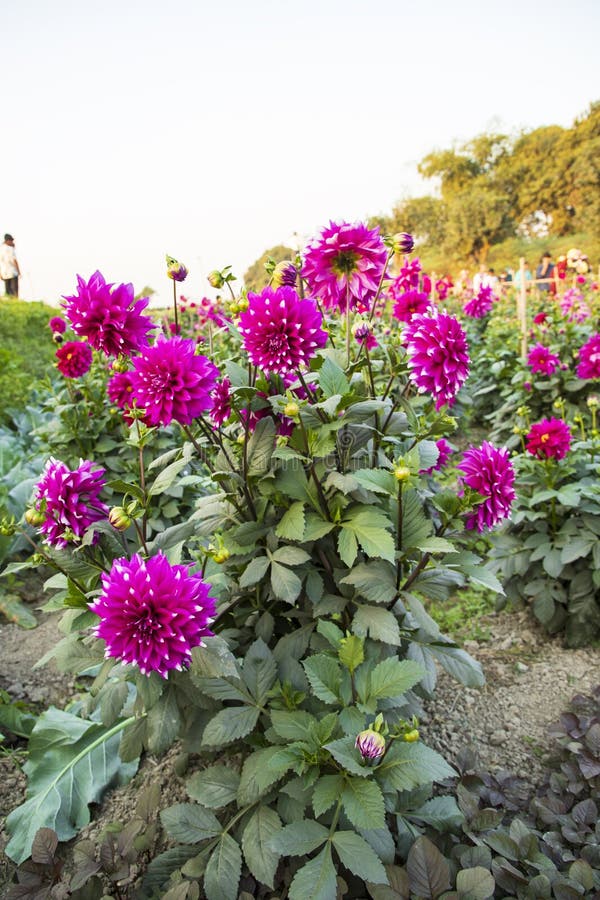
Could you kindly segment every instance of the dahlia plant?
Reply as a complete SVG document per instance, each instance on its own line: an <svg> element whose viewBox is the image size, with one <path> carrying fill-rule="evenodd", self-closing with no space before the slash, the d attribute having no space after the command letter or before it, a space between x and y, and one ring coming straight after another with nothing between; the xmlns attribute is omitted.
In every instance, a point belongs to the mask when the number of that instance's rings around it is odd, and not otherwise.
<svg viewBox="0 0 600 900"><path fill-rule="evenodd" d="M331 223L308 246L302 265L286 264L259 293L234 292L228 268L209 277L231 291L219 317L207 317L201 343L178 333L155 336L128 287L108 285L98 272L65 301L66 318L95 350L93 369L65 387L85 398L88 421L75 436L89 451L84 461L57 457L39 479L25 527L37 551L32 563L53 565L51 609L63 609L64 640L55 651L59 666L93 678L81 715L99 717L111 736L122 730L120 754L125 761L166 750L176 739L204 760L186 784L190 801L162 811L162 826L180 845L151 864L145 880L148 894L165 892L170 881L200 882L207 898L236 898L242 871L269 888L284 884L290 898L338 896L337 868L353 896L364 896L365 884L388 884L386 865L406 853L422 822L458 815L452 799L428 798L431 783L452 776L451 766L419 740L418 720L424 699L435 690L437 662L465 684L481 685L481 667L437 629L422 600L443 598L470 579L499 591L500 585L472 548L472 529L488 530L510 514L514 476L508 454L486 442L459 455L447 440L458 423L448 414L468 375L469 347L459 320L431 304L400 322L391 312L401 277L404 293L424 284L420 267L401 256L399 276L390 271L394 256L411 250L407 234L387 241L363 224ZM11 857L21 860L30 852L31 804L9 815ZM107 445L93 418L100 390L112 413L97 413L111 432ZM61 838L70 837L81 823L64 816ZM163 511L189 496L170 525ZM52 425L43 432L52 446Z"/></svg>

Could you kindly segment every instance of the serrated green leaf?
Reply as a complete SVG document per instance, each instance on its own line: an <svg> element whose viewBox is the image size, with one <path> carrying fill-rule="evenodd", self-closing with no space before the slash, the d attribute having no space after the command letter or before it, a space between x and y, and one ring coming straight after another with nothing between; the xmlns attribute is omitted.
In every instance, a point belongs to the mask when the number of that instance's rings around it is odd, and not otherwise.
<svg viewBox="0 0 600 900"><path fill-rule="evenodd" d="M345 529L342 527L338 534L337 541L338 553L342 561L346 566L351 567L354 563L358 554L358 542L356 537L351 529Z"/></svg>
<svg viewBox="0 0 600 900"><path fill-rule="evenodd" d="M336 900L337 892L337 885L336 874L331 855L331 848L329 844L316 856L297 871L290 886L289 895L290 900Z"/></svg>
<svg viewBox="0 0 600 900"><path fill-rule="evenodd" d="M281 747L275 746L257 750L248 756L243 764L238 792L238 803L242 806L251 804L257 801L280 777L279 773L269 767L269 763L280 751Z"/></svg>
<svg viewBox="0 0 600 900"><path fill-rule="evenodd" d="M366 563L362 563L353 568L349 574L340 580L340 583L352 585L360 596L369 601L380 604L389 604L396 595L396 571L392 565L384 561L371 561Z"/></svg>
<svg viewBox="0 0 600 900"><path fill-rule="evenodd" d="M374 639L395 646L399 646L401 641L398 621L393 613L389 610L379 607L356 604L357 608L352 624L352 631L363 638L369 636Z"/></svg>
<svg viewBox="0 0 600 900"><path fill-rule="evenodd" d="M275 596L279 599L292 604L298 597L301 591L302 585L301 579L290 569L283 566L274 561L271 566L271 587Z"/></svg>
<svg viewBox="0 0 600 900"><path fill-rule="evenodd" d="M468 575L470 580L475 583L492 590L504 596L504 590L501 583L493 573L489 569L484 566L463 565L461 568L464 574ZM560 562L560 555L559 551L555 551L559 562ZM562 563L559 568L562 570Z"/></svg>
<svg viewBox="0 0 600 900"><path fill-rule="evenodd" d="M158 754L162 753L172 745L178 736L181 725L181 714L177 702L175 689L168 684L166 689L155 704L150 708L147 718L147 740L148 748L153 752Z"/></svg>
<svg viewBox="0 0 600 900"><path fill-rule="evenodd" d="M417 684L426 674L424 669L418 664L410 660L399 660L395 657L389 657L375 666L371 673L369 697L375 699L391 698L403 694Z"/></svg>
<svg viewBox="0 0 600 900"><path fill-rule="evenodd" d="M329 835L328 829L310 818L287 825L271 838L269 842L270 847L280 856L300 856L311 852L326 841Z"/></svg>
<svg viewBox="0 0 600 900"><path fill-rule="evenodd" d="M181 458L166 466L159 474L155 480L148 489L148 496L156 496L167 490L173 483L178 474L189 464L193 453L193 446L190 442L186 442L183 447Z"/></svg>
<svg viewBox="0 0 600 900"><path fill-rule="evenodd" d="M397 492L397 483L392 472L386 469L360 469L353 473L355 478L361 486L372 492L395 496Z"/></svg>
<svg viewBox="0 0 600 900"><path fill-rule="evenodd" d="M388 884L388 879L383 865L371 846L361 837L353 831L337 831L333 836L332 841L342 864L351 872L365 881L377 884Z"/></svg>
<svg viewBox="0 0 600 900"><path fill-rule="evenodd" d="M270 561L267 556L258 556L251 560L239 579L239 586L242 588L249 587L257 583L262 579L270 565Z"/></svg>
<svg viewBox="0 0 600 900"><path fill-rule="evenodd" d="M242 836L242 847L246 864L256 879L272 889L274 885L274 878L278 863L280 854L272 849L270 841L282 830L281 820L275 811L268 807L261 805L248 821Z"/></svg>
<svg viewBox="0 0 600 900"><path fill-rule="evenodd" d="M464 816L457 804L456 800L450 796L441 796L431 798L417 810L411 811L410 816L415 818L433 827L440 832L450 831L461 827L464 820Z"/></svg>
<svg viewBox="0 0 600 900"><path fill-rule="evenodd" d="M273 729L278 736L288 741L301 741L312 742L314 731L317 722L316 718L305 711L301 710L290 711L286 710L273 710L271 714L271 721Z"/></svg>
<svg viewBox="0 0 600 900"><path fill-rule="evenodd" d="M186 789L189 797L206 807L213 809L219 809L227 805L236 799L240 783L240 774L229 766L217 764L195 773L189 778L186 784Z"/></svg>
<svg viewBox="0 0 600 900"><path fill-rule="evenodd" d="M338 800L341 794L344 783L344 777L340 774L326 775L319 778L314 788L312 800L312 804L315 816L319 817L325 812L332 807L334 803Z"/></svg>
<svg viewBox="0 0 600 900"><path fill-rule="evenodd" d="M395 547L393 537L387 529L392 527L390 521L382 511L374 507L356 506L348 511L345 518L341 523L343 531L348 531L352 533L365 553L370 557L381 558L393 563L395 559ZM353 560L346 565L353 565Z"/></svg>
<svg viewBox="0 0 600 900"><path fill-rule="evenodd" d="M247 476L252 477L262 475L268 470L275 443L275 421L269 416L259 420L248 442L247 451Z"/></svg>
<svg viewBox="0 0 600 900"><path fill-rule="evenodd" d="M462 649L451 645L441 644L429 644L426 649L429 653L437 659L441 666L450 674L464 685L468 687L482 687L485 683L485 677L480 663Z"/></svg>
<svg viewBox="0 0 600 900"><path fill-rule="evenodd" d="M319 385L325 397L329 398L336 395L345 396L350 392L350 386L346 377L342 369L334 362L330 358L326 358L319 372Z"/></svg>
<svg viewBox="0 0 600 900"><path fill-rule="evenodd" d="M340 704L341 672L339 664L332 658L320 654L308 658L302 662L303 666L312 689L317 698L328 704Z"/></svg>
<svg viewBox="0 0 600 900"><path fill-rule="evenodd" d="M310 555L305 551L298 547L282 546L277 549L272 555L273 560L287 566L297 566L310 561Z"/></svg>
<svg viewBox="0 0 600 900"><path fill-rule="evenodd" d="M453 552L455 549L454 545L446 539L441 537L430 536L419 542L416 548L422 552L433 553L446 553Z"/></svg>
<svg viewBox="0 0 600 900"><path fill-rule="evenodd" d="M15 624L24 629L32 629L37 627L37 621L34 614L31 611L17 596L0 591L0 614L9 622Z"/></svg>
<svg viewBox="0 0 600 900"><path fill-rule="evenodd" d="M204 890L208 900L238 900L238 887L241 874L242 854L239 845L228 833L224 833L208 861L204 877Z"/></svg>
<svg viewBox="0 0 600 900"><path fill-rule="evenodd" d="M268 646L259 637L248 649L245 655L242 674L245 683L253 698L259 706L263 704L269 691L274 683L277 673L277 664Z"/></svg>
<svg viewBox="0 0 600 900"><path fill-rule="evenodd" d="M343 631L334 623L328 620L320 619L317 626L317 631L325 638L332 648L337 650L344 635Z"/></svg>
<svg viewBox="0 0 600 900"><path fill-rule="evenodd" d="M335 740L325 745L325 749L329 751L336 761L346 770L355 775L365 778L373 774L374 770L364 765L360 754L355 745L355 736L349 736ZM364 717L361 713L361 720L364 721Z"/></svg>
<svg viewBox="0 0 600 900"><path fill-rule="evenodd" d="M301 501L295 501L289 508L282 517L275 530L276 535L281 538L287 540L302 541L305 527L305 514L304 503Z"/></svg>
<svg viewBox="0 0 600 900"><path fill-rule="evenodd" d="M356 635L351 635L342 639L338 652L338 657L341 663L348 669L351 674L363 663L365 658L364 651L364 640Z"/></svg>
<svg viewBox="0 0 600 900"><path fill-rule="evenodd" d="M342 793L342 802L344 810L350 821L355 827L362 829L376 829L385 827L385 813L383 796L381 790L375 781L356 777L348 777Z"/></svg>
<svg viewBox="0 0 600 900"><path fill-rule="evenodd" d="M160 811L160 817L162 826L170 837L184 844L194 844L213 837L220 833L222 828L216 816L210 811L197 804L179 803Z"/></svg>
<svg viewBox="0 0 600 900"><path fill-rule="evenodd" d="M422 743L403 743L395 741L380 764L376 769L376 778L385 785L386 789L399 790L409 790L431 782L439 781L456 776L455 770L446 762L442 756Z"/></svg>
<svg viewBox="0 0 600 900"><path fill-rule="evenodd" d="M231 743L249 734L257 723L260 711L256 706L232 706L219 711L206 725L202 738L201 746L218 746Z"/></svg>

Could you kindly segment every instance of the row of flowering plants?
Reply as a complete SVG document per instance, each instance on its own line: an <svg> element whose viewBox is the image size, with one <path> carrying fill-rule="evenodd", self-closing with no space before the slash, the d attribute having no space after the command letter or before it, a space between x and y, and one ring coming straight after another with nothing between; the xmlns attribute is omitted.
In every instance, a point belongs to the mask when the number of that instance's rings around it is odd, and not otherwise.
<svg viewBox="0 0 600 900"><path fill-rule="evenodd" d="M345 873L351 896L364 896L364 884L388 884L386 866L407 852L422 823L457 816L453 800L427 799L431 784L453 775L450 765L418 739L421 701L435 690L437 662L468 686L484 681L479 665L441 633L423 606L423 597L443 598L470 580L500 591L500 584L472 548L472 532L489 530L508 517L514 496L514 473L507 451L485 442L459 454L448 440L458 424L448 413L469 374L469 347L458 319L419 296L419 266L409 260L412 238L403 234L384 242L377 229L333 221L309 244L302 260L271 267L270 282L260 293L237 293L230 270L210 273L211 284L229 291L229 301L207 315L201 341L184 336L178 288L186 268L169 258L175 312L166 333L154 324L130 286L108 284L98 272L65 299L64 313L75 340L59 340L58 363L77 407L78 393L108 391L112 442L106 453L123 461L120 477L102 459L102 439L90 408L76 437L83 449L90 434L96 435L88 459L50 459L37 483L23 529L36 551L29 563L53 566L48 609L61 610L64 638L53 653L60 667L94 678L74 714L55 711L32 731L34 747L48 750L43 766L30 759L28 800L6 820L12 837L6 852L18 862L28 856L37 827L46 825L68 840L88 819L87 805L99 793L83 786L81 764L107 740L119 742L118 759L132 766L144 751L159 753L181 738L187 750L206 758L188 784L190 801L162 811L162 827L179 844L151 864L149 876L158 895L170 878L202 883L207 898L236 898L242 870L267 887L286 883L291 899L337 897L336 871ZM81 718L70 764L63 746L52 769L57 731L67 729L68 717ZM158 513L168 493L178 509L172 523ZM65 790L65 774L80 791Z"/></svg>

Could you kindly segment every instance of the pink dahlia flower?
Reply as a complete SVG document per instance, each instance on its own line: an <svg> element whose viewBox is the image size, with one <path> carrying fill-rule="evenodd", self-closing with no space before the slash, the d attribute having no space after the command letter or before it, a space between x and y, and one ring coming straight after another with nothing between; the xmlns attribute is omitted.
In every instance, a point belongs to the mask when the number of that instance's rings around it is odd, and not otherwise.
<svg viewBox="0 0 600 900"><path fill-rule="evenodd" d="M477 295L463 305L463 310L466 315L472 318L482 318L489 313L492 308L493 304L496 299L491 287L487 286L482 286Z"/></svg>
<svg viewBox="0 0 600 900"><path fill-rule="evenodd" d="M88 372L92 363L92 350L88 343L84 341L69 341L63 345L56 351L57 365L58 370L66 377L71 378L75 378L80 377Z"/></svg>
<svg viewBox="0 0 600 900"><path fill-rule="evenodd" d="M560 360L558 356L550 352L550 350L541 343L537 343L529 352L527 360L528 365L534 374L542 374L551 376L560 365Z"/></svg>
<svg viewBox="0 0 600 900"><path fill-rule="evenodd" d="M580 349L579 354L579 364L577 370L577 376L580 378L593 380L600 379L600 333L594 333Z"/></svg>
<svg viewBox="0 0 600 900"><path fill-rule="evenodd" d="M192 648L202 645L204 638L213 635L208 626L215 614L215 600L209 595L210 587L198 574L190 574L188 566L171 565L165 555L159 554L146 560L135 554L131 560L121 558L114 560L110 573L102 575L102 594L89 608L101 618L95 630L97 636L106 642L105 656L116 658L127 664L137 665L145 676L156 670L164 679L174 669L180 671L190 665Z"/></svg>
<svg viewBox="0 0 600 900"><path fill-rule="evenodd" d="M545 323L548 318L548 314L545 312L540 312L534 316L533 320L533 324L539 325Z"/></svg>
<svg viewBox="0 0 600 900"><path fill-rule="evenodd" d="M132 374L133 396L137 406L145 410L145 421L152 426L167 425L174 420L183 425L188 425L202 413L212 408L213 402L211 395L219 373L217 367L205 356L196 354L194 340L175 337L167 339L160 336L156 344L146 348L133 360L134 370Z"/></svg>
<svg viewBox="0 0 600 900"><path fill-rule="evenodd" d="M166 255L167 271L167 275L172 281L181 282L185 280L188 274L188 270L186 266L168 255Z"/></svg>
<svg viewBox="0 0 600 900"><path fill-rule="evenodd" d="M101 468L92 469L93 463L89 461L81 461L78 469L70 470L63 462L50 458L41 477L36 486L35 508L46 516L39 529L45 534L47 543L58 548L64 548L68 543L81 539L90 525L107 517L109 508L98 498L105 484L105 470Z"/></svg>
<svg viewBox="0 0 600 900"><path fill-rule="evenodd" d="M75 333L87 339L92 347L103 352L108 356L129 355L140 350L148 344L148 334L155 326L150 318L141 314L150 301L146 298L135 301L133 284L107 284L100 272L96 271L87 282L78 275L77 279L78 285L76 295L65 296L65 311Z"/></svg>
<svg viewBox="0 0 600 900"><path fill-rule="evenodd" d="M430 309L431 305L428 294L414 290L410 290L397 297L392 313L395 318L403 322L409 322L415 314L427 313Z"/></svg>
<svg viewBox="0 0 600 900"><path fill-rule="evenodd" d="M585 301L583 294L578 289L570 289L565 292L560 303L561 311L562 315L566 317L569 322L576 322L581 323L590 317L592 313L590 308Z"/></svg>
<svg viewBox="0 0 600 900"><path fill-rule="evenodd" d="M125 372L119 372L113 375L109 380L107 386L107 393L110 401L120 408L125 409L131 408L133 400L132 396L134 388L133 385L133 374L130 370Z"/></svg>
<svg viewBox="0 0 600 900"><path fill-rule="evenodd" d="M63 318L59 316L55 316L50 319L48 324L51 331L55 334L63 334L66 330L67 325Z"/></svg>
<svg viewBox="0 0 600 900"><path fill-rule="evenodd" d="M276 289L267 286L260 294L248 293L249 308L240 315L239 330L243 338L243 344L252 363L268 373L283 374L297 369L313 357L317 349L323 347L327 341L327 333L322 329L323 319L313 300L309 299L300 300L294 288L283 286Z"/></svg>
<svg viewBox="0 0 600 900"><path fill-rule="evenodd" d="M438 449L438 458L434 466L424 470L421 470L421 474L431 474L435 471L439 471L445 466L453 452L453 448L444 437L436 441L436 445Z"/></svg>
<svg viewBox="0 0 600 900"><path fill-rule="evenodd" d="M220 426L230 418L232 410L231 407L231 381L227 378L223 378L221 382L217 382L212 394L213 405L210 413L210 417L215 424Z"/></svg>
<svg viewBox="0 0 600 900"><path fill-rule="evenodd" d="M397 301L401 296L409 291L418 290L422 267L419 257L416 257L410 261L405 256L404 263L397 277L392 280L388 287L389 294L392 300Z"/></svg>
<svg viewBox="0 0 600 900"><path fill-rule="evenodd" d="M539 458L553 458L559 460L565 457L571 446L571 432L569 427L563 419L551 418L533 424L527 436L527 442L526 449L528 453Z"/></svg>
<svg viewBox="0 0 600 900"><path fill-rule="evenodd" d="M352 307L369 305L375 296L387 261L387 251L379 233L379 227L370 230L364 223L331 223L321 231L320 236L309 243L305 251L302 273L307 282L311 293L321 299L325 307L345 310L348 303Z"/></svg>
<svg viewBox="0 0 600 900"><path fill-rule="evenodd" d="M464 473L461 482L484 497L484 501L478 505L474 513L466 518L466 527L472 529L476 527L481 532L486 528L491 528L504 519L508 518L515 495L514 487L515 473L507 450L495 448L490 442L484 441L480 448L471 447L465 452L461 463L457 468Z"/></svg>
<svg viewBox="0 0 600 900"><path fill-rule="evenodd" d="M436 411L445 405L452 405L459 390L467 379L469 372L468 344L465 333L457 319L446 313L428 314L415 314L404 330L403 339L409 355L410 377L420 392L429 394L435 399Z"/></svg>

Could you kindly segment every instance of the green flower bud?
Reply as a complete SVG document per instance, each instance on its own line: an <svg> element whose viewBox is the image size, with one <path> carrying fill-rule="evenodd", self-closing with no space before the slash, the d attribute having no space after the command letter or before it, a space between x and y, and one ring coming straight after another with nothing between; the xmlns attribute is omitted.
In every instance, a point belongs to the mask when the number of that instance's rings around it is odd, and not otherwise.
<svg viewBox="0 0 600 900"><path fill-rule="evenodd" d="M113 507L109 512L108 519L111 525L118 531L123 532L131 525L132 520L123 507Z"/></svg>
<svg viewBox="0 0 600 900"><path fill-rule="evenodd" d="M27 523L33 527L36 528L42 525L46 519L44 512L43 512L33 507L28 509L25 513L24 518Z"/></svg>
<svg viewBox="0 0 600 900"><path fill-rule="evenodd" d="M294 418L298 416L299 412L299 404L293 401L289 401L285 406L283 412L284 416L290 418Z"/></svg>
<svg viewBox="0 0 600 900"><path fill-rule="evenodd" d="M222 273L218 270L213 270L208 274L207 279L212 287L216 289L222 288L225 282Z"/></svg>

